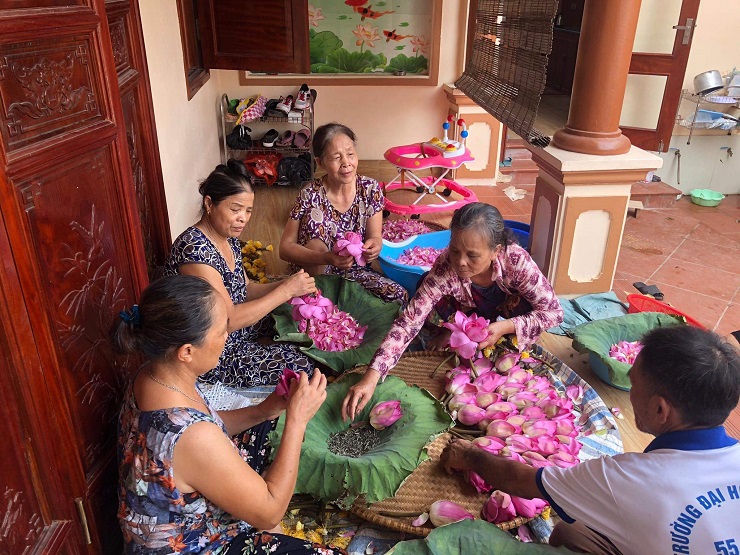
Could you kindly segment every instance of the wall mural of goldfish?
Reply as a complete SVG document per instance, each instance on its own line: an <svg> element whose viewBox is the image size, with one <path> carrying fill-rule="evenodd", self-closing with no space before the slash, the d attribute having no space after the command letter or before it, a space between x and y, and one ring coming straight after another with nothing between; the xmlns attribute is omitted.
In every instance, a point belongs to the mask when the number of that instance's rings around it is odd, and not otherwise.
<svg viewBox="0 0 740 555"><path fill-rule="evenodd" d="M428 60L431 49L433 3L427 0L309 0L309 24L311 67L311 73L361 74L372 73L394 73L428 75Z"/></svg>

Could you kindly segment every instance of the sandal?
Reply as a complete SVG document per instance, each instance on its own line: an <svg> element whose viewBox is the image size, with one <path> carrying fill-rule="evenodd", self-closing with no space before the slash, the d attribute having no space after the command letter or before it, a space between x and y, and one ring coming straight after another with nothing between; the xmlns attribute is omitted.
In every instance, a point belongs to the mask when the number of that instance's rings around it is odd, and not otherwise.
<svg viewBox="0 0 740 555"><path fill-rule="evenodd" d="M276 145L277 147L288 148L292 146L294 140L295 134L292 130L286 130L277 142Z"/></svg>
<svg viewBox="0 0 740 555"><path fill-rule="evenodd" d="M312 134L306 129L300 129L295 135L293 141L293 145L297 148L308 148L310 139Z"/></svg>

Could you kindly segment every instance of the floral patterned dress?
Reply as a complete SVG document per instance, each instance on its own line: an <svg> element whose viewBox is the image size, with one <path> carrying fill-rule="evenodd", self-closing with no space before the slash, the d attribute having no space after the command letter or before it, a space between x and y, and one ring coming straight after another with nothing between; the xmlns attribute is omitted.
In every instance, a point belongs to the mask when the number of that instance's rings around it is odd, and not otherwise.
<svg viewBox="0 0 740 555"><path fill-rule="evenodd" d="M334 208L327 196L321 179L317 179L302 189L290 213L291 219L299 221L298 243L304 245L314 239L321 239L331 251L334 247L338 235L348 232L355 232L365 237L367 221L384 207L384 198L380 185L373 179L358 175L356 179L356 197L347 211L340 212ZM405 303L408 299L408 294L402 286L378 273L368 266L359 266L355 263L352 268L346 271L327 265L324 273L341 275L349 280L357 282L374 295L388 302L399 301Z"/></svg>
<svg viewBox="0 0 740 555"><path fill-rule="evenodd" d="M263 320L252 325L232 332L228 337L217 367L199 378L206 383L222 383L227 386L236 387L250 387L262 385L276 385L285 367L297 371L303 371L311 375L313 371L313 366L308 359L296 346L283 343L264 345L255 342L260 335L268 335L274 331L271 316L267 315ZM195 227L189 227L174 242L169 259L165 266L165 275L175 275L183 264L193 263L209 265L218 271L234 305L247 302L247 283L243 266L238 238L229 238L228 242L234 254L235 266L233 273L218 250L202 231Z"/></svg>
<svg viewBox="0 0 740 555"><path fill-rule="evenodd" d="M269 553L276 555L338 555L343 552L284 535L260 532L216 506L198 492L182 493L175 486L172 459L176 443L189 426L198 422L210 422L216 424L226 433L223 422L214 409L205 398L210 414L186 407L178 407L152 411L139 411L132 390L128 388L119 421L118 446L119 476L119 521L122 527L126 555L161 555L179 553L242 555ZM270 453L267 437L276 421L267 421L237 435L231 440L243 459L260 474L265 469Z"/></svg>
<svg viewBox="0 0 740 555"><path fill-rule="evenodd" d="M451 266L447 250L441 254L411 300L396 320L371 361L369 367L384 376L394 367L403 353L422 328L428 316L437 309L444 317L448 311L439 309L449 306L462 310L478 308L477 303L491 306L495 297L503 300L502 306L496 308L502 316L509 317L515 326L519 351L524 350L536 342L544 331L562 322L563 310L550 284L526 251L518 245L511 244L501 251L491 265L494 295L481 288L475 288L470 279L460 277ZM486 311L489 318L496 316Z"/></svg>

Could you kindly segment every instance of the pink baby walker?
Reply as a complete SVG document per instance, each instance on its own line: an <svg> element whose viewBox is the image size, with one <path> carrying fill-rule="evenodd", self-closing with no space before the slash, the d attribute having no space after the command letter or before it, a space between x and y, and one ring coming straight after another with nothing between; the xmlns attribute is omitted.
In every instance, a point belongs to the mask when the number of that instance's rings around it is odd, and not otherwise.
<svg viewBox="0 0 740 555"><path fill-rule="evenodd" d="M426 142L393 147L387 150L384 155L385 159L398 168L398 175L391 181L383 185L386 194L384 215L388 216L391 212L404 215L411 215L411 219L418 219L420 214L454 210L478 200L475 193L451 179L445 178L451 171L474 159L465 144L468 133L464 120L459 118L456 123L461 130L459 141L448 138L448 131L454 119L451 114L443 124L444 134L442 139L435 137ZM390 200L387 196L387 192L404 189L416 191L419 195L410 205L399 204ZM413 172L439 167L434 176L422 177L418 176ZM428 204L418 204L428 195L433 195L436 202ZM455 201L447 200L453 191L463 198Z"/></svg>

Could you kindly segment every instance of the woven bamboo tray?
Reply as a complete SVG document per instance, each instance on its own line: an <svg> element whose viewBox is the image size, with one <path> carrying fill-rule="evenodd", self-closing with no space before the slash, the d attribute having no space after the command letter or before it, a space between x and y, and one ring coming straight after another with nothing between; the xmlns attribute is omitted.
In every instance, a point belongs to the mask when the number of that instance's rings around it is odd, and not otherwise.
<svg viewBox="0 0 740 555"><path fill-rule="evenodd" d="M478 518L489 495L478 493L475 488L466 482L461 472L449 476L439 462L439 457L443 449L452 438L451 434L442 434L426 447L430 458L422 462L397 491L395 496L367 506L362 498L358 499L352 507L351 512L368 521L391 529L425 537L433 528L430 524L420 527L415 527L410 524L420 513L427 512L432 503L439 500L448 500L456 502ZM444 373L454 367L454 358L447 359L450 353L431 352L405 353L390 374L403 379L408 385L416 385L428 390L438 399L444 395ZM496 525L503 530L515 528L532 519L519 517ZM432 372L441 364L435 376L431 377Z"/></svg>

